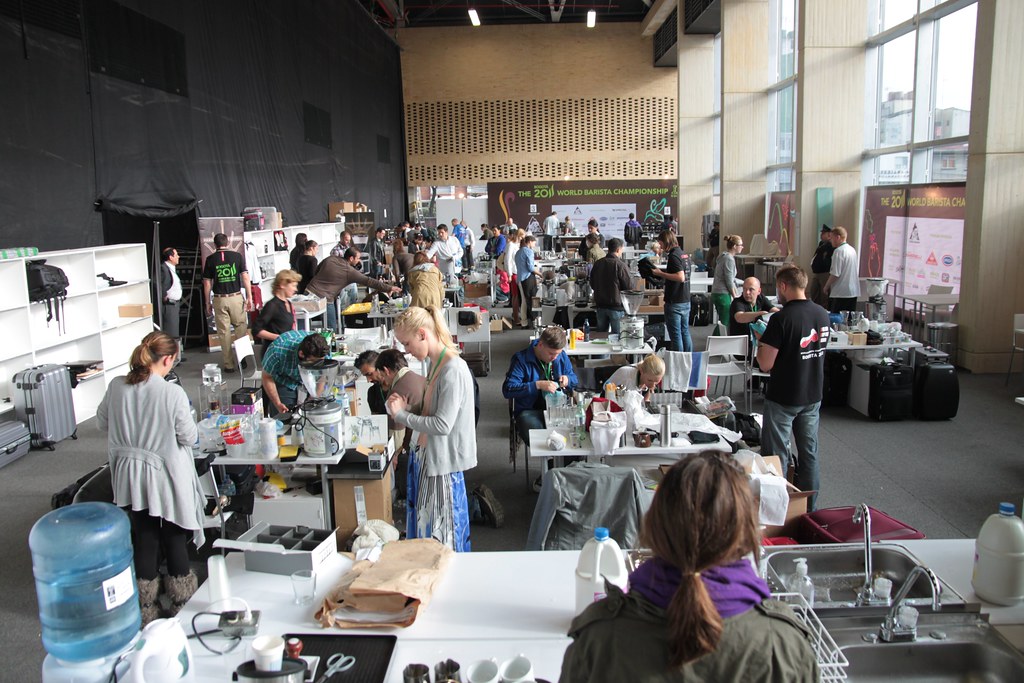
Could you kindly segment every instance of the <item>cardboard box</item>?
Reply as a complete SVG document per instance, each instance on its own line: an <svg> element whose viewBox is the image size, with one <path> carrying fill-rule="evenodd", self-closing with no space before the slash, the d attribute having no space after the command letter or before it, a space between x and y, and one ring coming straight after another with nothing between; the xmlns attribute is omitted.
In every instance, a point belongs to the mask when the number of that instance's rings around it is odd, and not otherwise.
<svg viewBox="0 0 1024 683"><path fill-rule="evenodd" d="M863 346L867 344L867 334L863 332L848 332L848 343L852 346Z"/></svg>
<svg viewBox="0 0 1024 683"><path fill-rule="evenodd" d="M347 213L368 212L368 207L364 204L356 202L342 201L344 202L331 202L328 206L328 221L333 222L337 221L337 217L339 213L343 214Z"/></svg>
<svg viewBox="0 0 1024 683"><path fill-rule="evenodd" d="M663 292L658 294L651 294L647 295L648 305L653 306L664 306L664 296Z"/></svg>
<svg viewBox="0 0 1024 683"><path fill-rule="evenodd" d="M143 303L139 304L126 304L118 306L118 312L120 317L131 318L150 316L153 314L153 307L151 303Z"/></svg>
<svg viewBox="0 0 1024 683"><path fill-rule="evenodd" d="M506 329L512 329L512 323L508 318L500 316L495 316L490 318L490 330L492 334L500 333Z"/></svg>
<svg viewBox="0 0 1024 683"><path fill-rule="evenodd" d="M301 570L316 570L338 551L335 531L316 529L300 526L280 526L263 521L257 523L236 540L217 539L213 546L242 550L244 554L245 570L250 571L288 575Z"/></svg>
<svg viewBox="0 0 1024 683"><path fill-rule="evenodd" d="M487 284L473 283L469 283L464 286L464 299L476 299L490 296L490 286Z"/></svg>
<svg viewBox="0 0 1024 683"><path fill-rule="evenodd" d="M331 483L332 507L334 518L333 524L337 530L338 543L343 545L353 533L362 520L379 519L393 523L392 506L392 468L389 461L384 467L383 471L371 471L367 457L354 451L347 451L344 460L338 465L330 467L328 477Z"/></svg>

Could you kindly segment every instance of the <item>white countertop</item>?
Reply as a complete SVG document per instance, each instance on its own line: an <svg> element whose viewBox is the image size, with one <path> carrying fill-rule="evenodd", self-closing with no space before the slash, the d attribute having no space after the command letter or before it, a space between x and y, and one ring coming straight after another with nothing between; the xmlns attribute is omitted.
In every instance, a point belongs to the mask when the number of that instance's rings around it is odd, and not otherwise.
<svg viewBox="0 0 1024 683"><path fill-rule="evenodd" d="M415 623L407 629L388 628L347 632L354 633L389 633L399 636L387 682L402 683L401 668L415 661L431 666L449 656L465 666L474 660L495 657L500 661L522 652L533 661L536 677L557 681L564 649L570 642L565 634L574 614L574 572L579 552L511 552L469 553L456 555L430 604L421 611ZM260 633L325 633L312 618L313 608L293 605L289 576L245 572L240 552L227 557L232 593L246 597L252 608L262 610ZM971 588L974 539L898 541L969 601L978 601ZM192 642L197 681L225 681L239 664L249 658L248 639L232 653L218 657ZM317 597L321 598L350 566L349 560L337 554L318 571ZM1001 607L981 603L995 625L1024 624L1024 605ZM188 631L192 615L209 607L208 587L203 585L179 616ZM199 628L210 628L214 617L201 617Z"/></svg>

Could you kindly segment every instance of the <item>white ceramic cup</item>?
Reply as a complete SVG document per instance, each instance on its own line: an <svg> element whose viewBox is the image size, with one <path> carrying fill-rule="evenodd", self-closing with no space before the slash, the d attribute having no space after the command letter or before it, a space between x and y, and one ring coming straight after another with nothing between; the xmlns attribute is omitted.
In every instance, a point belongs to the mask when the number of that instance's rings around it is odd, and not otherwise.
<svg viewBox="0 0 1024 683"><path fill-rule="evenodd" d="M498 683L499 679L499 668L497 662L492 659L487 660L480 660L472 663L466 668L467 683Z"/></svg>
<svg viewBox="0 0 1024 683"><path fill-rule="evenodd" d="M285 641L281 636L259 636L253 640L251 645L254 655L254 660L255 666L258 671L279 671L281 670Z"/></svg>
<svg viewBox="0 0 1024 683"><path fill-rule="evenodd" d="M532 663L525 655L521 654L502 663L499 669L500 679L502 683L523 683L534 680L534 673Z"/></svg>

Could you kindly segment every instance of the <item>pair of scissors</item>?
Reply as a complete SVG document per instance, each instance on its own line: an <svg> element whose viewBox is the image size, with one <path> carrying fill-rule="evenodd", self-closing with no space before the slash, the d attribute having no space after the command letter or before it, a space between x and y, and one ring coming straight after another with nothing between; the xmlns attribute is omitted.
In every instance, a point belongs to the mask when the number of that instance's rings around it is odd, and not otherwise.
<svg viewBox="0 0 1024 683"><path fill-rule="evenodd" d="M342 653L335 653L328 658L326 662L327 667L324 673L315 683L324 683L338 673L344 672L350 669L355 665L356 659L352 656L347 656Z"/></svg>

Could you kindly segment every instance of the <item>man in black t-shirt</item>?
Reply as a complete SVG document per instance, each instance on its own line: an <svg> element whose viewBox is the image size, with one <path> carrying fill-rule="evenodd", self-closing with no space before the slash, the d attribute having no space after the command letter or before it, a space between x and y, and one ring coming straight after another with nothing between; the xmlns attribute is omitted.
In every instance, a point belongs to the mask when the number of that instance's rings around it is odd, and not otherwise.
<svg viewBox="0 0 1024 683"><path fill-rule="evenodd" d="M794 483L803 491L819 491L818 442L819 410L822 397L824 372L824 355L829 336L829 318L826 310L806 298L807 275L800 267L793 266L780 269L776 276L777 293L783 309L771 317L758 345L757 360L761 369L770 373L770 381L766 393L761 434L761 452L765 455L780 455L784 470L788 468L791 438L796 443L797 459ZM816 495L809 498L809 511L814 509Z"/></svg>
<svg viewBox="0 0 1024 683"><path fill-rule="evenodd" d="M204 308L206 316L214 314L222 357L222 367L225 372L235 372L235 362L232 345L234 339L247 334L246 312L252 309L252 294L250 280L243 257L237 252L228 249L228 237L223 233L219 233L214 236L215 252L206 259L203 270ZM241 297L243 288L245 292L245 298ZM233 325L236 333L231 334Z"/></svg>
<svg viewBox="0 0 1024 683"><path fill-rule="evenodd" d="M665 299L664 310L666 331L669 343L669 350L676 351L692 352L693 348L689 329L690 299L690 282L691 268L690 259L679 246L677 238L673 230L663 230L658 237L667 258L666 268L657 270L657 275L665 280Z"/></svg>
<svg viewBox="0 0 1024 683"><path fill-rule="evenodd" d="M750 277L743 281L742 295L735 298L730 306L728 330L728 335L746 335L750 333L750 324L760 318L770 313L778 312L779 308L773 305L761 292L761 283L756 277Z"/></svg>
<svg viewBox="0 0 1024 683"><path fill-rule="evenodd" d="M822 224L819 243L812 258L811 269L807 291L807 298L827 308L828 304L828 298L823 289L829 278L834 247L831 241L832 232L828 224Z"/></svg>

